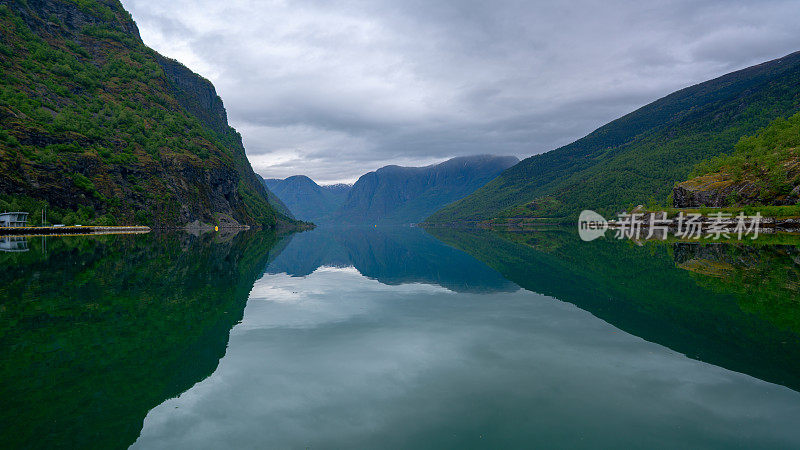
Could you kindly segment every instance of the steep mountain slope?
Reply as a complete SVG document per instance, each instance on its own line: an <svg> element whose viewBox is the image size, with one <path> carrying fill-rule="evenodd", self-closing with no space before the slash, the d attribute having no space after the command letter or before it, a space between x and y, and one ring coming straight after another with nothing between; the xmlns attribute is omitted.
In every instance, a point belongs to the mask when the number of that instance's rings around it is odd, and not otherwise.
<svg viewBox="0 0 800 450"><path fill-rule="evenodd" d="M329 220L330 216L344 201L350 189L349 185L320 186L307 176L297 175L282 180L278 179L265 179L264 182L268 189L272 192L286 205L296 218L301 220L319 223Z"/></svg>
<svg viewBox="0 0 800 450"><path fill-rule="evenodd" d="M797 205L800 199L800 112L787 119L777 119L757 134L743 138L737 143L733 154L722 156L701 162L695 169L690 180L678 184L673 190L674 207L711 206L716 207L751 205Z"/></svg>
<svg viewBox="0 0 800 450"><path fill-rule="evenodd" d="M525 159L471 195L442 209L428 219L430 223L478 220L501 216L575 217L581 209L589 208L609 213L629 203L642 203L651 198L661 199L667 196L676 181L684 180L696 163L706 158L728 152L740 137L754 132L777 117L790 115L800 109L800 51L779 59L738 71L676 92L641 108L602 127L578 141L555 150Z"/></svg>
<svg viewBox="0 0 800 450"><path fill-rule="evenodd" d="M163 57L142 44L135 23L117 0L13 0L0 4L0 61L0 199L6 205L31 212L35 223L46 204L51 222L86 222L175 226L197 221L209 223L228 222L272 227L279 218L267 201L267 193L245 156L240 135L228 125L225 110L211 83L175 61Z"/></svg>
<svg viewBox="0 0 800 450"><path fill-rule="evenodd" d="M489 155L474 156L454 158L439 164L423 167L411 167L387 166L364 175L354 184L345 202L335 215L336 220L344 223L391 224L416 223L443 206L464 197L488 182L504 170L518 162L516 157L501 157Z"/></svg>

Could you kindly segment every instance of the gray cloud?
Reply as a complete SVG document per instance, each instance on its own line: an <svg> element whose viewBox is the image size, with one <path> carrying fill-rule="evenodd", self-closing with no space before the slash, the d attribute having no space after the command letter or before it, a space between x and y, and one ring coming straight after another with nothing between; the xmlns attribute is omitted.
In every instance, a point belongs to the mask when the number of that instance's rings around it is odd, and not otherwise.
<svg viewBox="0 0 800 450"><path fill-rule="evenodd" d="M139 25L144 42L166 55L177 59L214 82L227 107L231 122L243 135L248 154L257 172L271 178L303 173L321 182L352 180L364 172L388 164L421 165L459 155L479 153L512 154L522 158L563 145L632 110L677 89L800 49L800 37L795 26L799 1L688 1L646 2L625 0L556 2L500 1L302 1L122 0Z"/></svg>

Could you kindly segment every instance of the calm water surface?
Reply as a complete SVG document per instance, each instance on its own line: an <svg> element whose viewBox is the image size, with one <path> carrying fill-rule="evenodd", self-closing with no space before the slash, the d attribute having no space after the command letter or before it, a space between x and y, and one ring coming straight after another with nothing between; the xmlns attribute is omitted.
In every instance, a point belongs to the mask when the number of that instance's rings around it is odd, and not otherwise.
<svg viewBox="0 0 800 450"><path fill-rule="evenodd" d="M408 229L318 230L284 237L259 232L225 236L161 235L51 240L29 240L25 251L0 256L8 271L3 279L2 385L4 447L265 448L521 448L539 446L569 448L796 448L800 447L800 316L797 297L800 250L784 243L754 247L731 245L584 243L566 231L533 234L439 231Z"/></svg>

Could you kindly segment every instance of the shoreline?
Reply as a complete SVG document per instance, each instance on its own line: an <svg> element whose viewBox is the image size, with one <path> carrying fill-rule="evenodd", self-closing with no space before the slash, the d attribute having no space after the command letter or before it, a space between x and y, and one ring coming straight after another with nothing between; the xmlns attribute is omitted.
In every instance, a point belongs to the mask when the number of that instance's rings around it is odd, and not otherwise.
<svg viewBox="0 0 800 450"><path fill-rule="evenodd" d="M63 227L0 227L0 235L27 236L73 235L88 235L111 234L142 234L151 232L151 228L146 226L65 226Z"/></svg>
<svg viewBox="0 0 800 450"><path fill-rule="evenodd" d="M536 218L518 218L500 219L496 218L482 221L469 221L442 223L421 223L416 225L422 228L467 229L501 230L516 231L534 230L552 227L572 227L578 225L578 221L566 221ZM791 218L762 217L759 223L759 229L794 233L800 233L800 219ZM736 227L737 221L735 217L717 221L704 215L698 221L699 227L704 230L709 228L715 223L720 228L730 230ZM662 222L659 222L658 226L664 226L672 230L678 228L678 218L669 218ZM613 219L607 222L609 229L616 229L625 226L618 221ZM649 228L649 223L643 215L643 221L638 225L643 229ZM745 225L751 225L751 220L744 220Z"/></svg>

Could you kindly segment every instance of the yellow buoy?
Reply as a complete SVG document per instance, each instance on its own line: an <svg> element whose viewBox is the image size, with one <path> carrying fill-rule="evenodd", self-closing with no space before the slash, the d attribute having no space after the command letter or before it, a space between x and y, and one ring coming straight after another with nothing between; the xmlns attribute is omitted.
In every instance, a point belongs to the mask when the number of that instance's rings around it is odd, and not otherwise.
<svg viewBox="0 0 800 450"><path fill-rule="evenodd" d="M218 226L215 226L215 231L218 231Z"/></svg>

